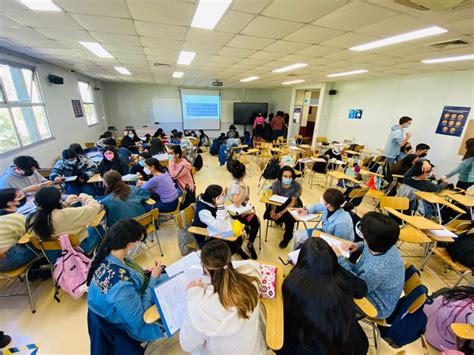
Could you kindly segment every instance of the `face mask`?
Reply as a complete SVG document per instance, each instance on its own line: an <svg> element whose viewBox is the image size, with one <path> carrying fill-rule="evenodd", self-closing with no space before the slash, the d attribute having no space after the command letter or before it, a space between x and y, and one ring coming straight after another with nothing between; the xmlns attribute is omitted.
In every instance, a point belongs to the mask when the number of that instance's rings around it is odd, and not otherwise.
<svg viewBox="0 0 474 355"><path fill-rule="evenodd" d="M151 175L151 171L147 168L142 169L144 170L145 174L150 175Z"/></svg>
<svg viewBox="0 0 474 355"><path fill-rule="evenodd" d="M324 207L328 207L327 206L326 202L323 197L321 197L320 200L320 204L324 206Z"/></svg>
<svg viewBox="0 0 474 355"><path fill-rule="evenodd" d="M17 201L18 205L15 207L19 208L25 205L27 201L27 200L26 196L24 196L19 200Z"/></svg>
<svg viewBox="0 0 474 355"><path fill-rule="evenodd" d="M168 160L174 160L174 155L173 154L169 154L168 156Z"/></svg>
<svg viewBox="0 0 474 355"><path fill-rule="evenodd" d="M285 185L290 185L292 182L292 178L282 178L282 183Z"/></svg>
<svg viewBox="0 0 474 355"><path fill-rule="evenodd" d="M145 163L145 161L144 160L140 160L139 162L138 160L138 164L143 167L144 167Z"/></svg>
<svg viewBox="0 0 474 355"><path fill-rule="evenodd" d="M110 161L113 160L115 156L114 153L104 153L105 160L106 159Z"/></svg>
<svg viewBox="0 0 474 355"><path fill-rule="evenodd" d="M359 221L356 225L356 229L355 227L357 235L361 238L364 239L364 235L362 233L360 229L360 223Z"/></svg>
<svg viewBox="0 0 474 355"><path fill-rule="evenodd" d="M427 155L427 153L422 153L421 152L420 157L426 157Z"/></svg>
<svg viewBox="0 0 474 355"><path fill-rule="evenodd" d="M134 138L134 134L128 134L128 137L132 139Z"/></svg>
<svg viewBox="0 0 474 355"><path fill-rule="evenodd" d="M75 165L77 162L77 157L76 159L70 160L66 160L67 164L71 165Z"/></svg>
<svg viewBox="0 0 474 355"><path fill-rule="evenodd" d="M139 242L136 246L128 251L126 257L129 259L133 259L135 253L136 253L140 246L140 244Z"/></svg>
<svg viewBox="0 0 474 355"><path fill-rule="evenodd" d="M23 176L24 175L26 177L32 176L34 174L34 170L32 169L27 169L29 170L24 170Z"/></svg>

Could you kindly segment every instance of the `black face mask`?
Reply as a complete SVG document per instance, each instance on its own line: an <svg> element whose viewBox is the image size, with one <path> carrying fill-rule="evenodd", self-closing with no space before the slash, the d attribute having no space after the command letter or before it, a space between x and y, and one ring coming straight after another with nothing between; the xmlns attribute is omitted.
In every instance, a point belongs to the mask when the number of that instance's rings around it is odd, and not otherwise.
<svg viewBox="0 0 474 355"><path fill-rule="evenodd" d="M422 153L421 152L420 157L422 157L422 158L427 156L427 153Z"/></svg>
<svg viewBox="0 0 474 355"><path fill-rule="evenodd" d="M24 170L24 176L28 177L33 175L34 174L34 170L32 169L26 169L28 170Z"/></svg>
<svg viewBox="0 0 474 355"><path fill-rule="evenodd" d="M15 207L19 208L25 205L27 201L27 199L25 195L23 198L18 201L19 204Z"/></svg>

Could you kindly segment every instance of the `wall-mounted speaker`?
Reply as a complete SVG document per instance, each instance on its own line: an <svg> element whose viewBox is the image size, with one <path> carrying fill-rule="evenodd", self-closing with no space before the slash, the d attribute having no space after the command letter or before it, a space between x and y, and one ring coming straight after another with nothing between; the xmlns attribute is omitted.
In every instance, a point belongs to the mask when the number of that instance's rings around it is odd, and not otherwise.
<svg viewBox="0 0 474 355"><path fill-rule="evenodd" d="M49 82L52 84L59 85L63 85L64 83L64 78L61 77L53 74L49 74L48 77Z"/></svg>
<svg viewBox="0 0 474 355"><path fill-rule="evenodd" d="M329 90L329 95L336 95L337 94L337 90Z"/></svg>

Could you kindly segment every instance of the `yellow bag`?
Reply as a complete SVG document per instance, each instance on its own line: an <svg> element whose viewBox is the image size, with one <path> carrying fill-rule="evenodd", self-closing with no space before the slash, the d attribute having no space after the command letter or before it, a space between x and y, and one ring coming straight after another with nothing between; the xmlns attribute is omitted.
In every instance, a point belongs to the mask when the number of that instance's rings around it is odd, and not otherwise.
<svg viewBox="0 0 474 355"><path fill-rule="evenodd" d="M232 228L234 236L238 237L242 236L245 226L244 224L237 220L233 220L232 224Z"/></svg>

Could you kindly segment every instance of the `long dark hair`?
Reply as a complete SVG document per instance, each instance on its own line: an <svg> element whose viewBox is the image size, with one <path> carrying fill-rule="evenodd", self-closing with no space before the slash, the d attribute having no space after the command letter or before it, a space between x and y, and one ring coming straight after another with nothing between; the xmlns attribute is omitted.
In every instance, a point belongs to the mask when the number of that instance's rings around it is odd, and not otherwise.
<svg viewBox="0 0 474 355"><path fill-rule="evenodd" d="M216 203L214 201L218 196L222 194L223 190L224 189L220 186L215 184L212 184L207 187L205 191L201 196L202 200L208 203L212 204Z"/></svg>
<svg viewBox="0 0 474 355"><path fill-rule="evenodd" d="M161 138L156 137L152 139L150 143L150 151L152 155L161 154L166 153L167 151L166 147L162 142Z"/></svg>
<svg viewBox="0 0 474 355"><path fill-rule="evenodd" d="M146 236L146 229L138 222L132 219L122 220L115 223L107 232L104 239L97 250L88 272L87 283L89 286L95 271L105 257L113 250L119 250L125 248L130 243L131 243L143 240Z"/></svg>
<svg viewBox="0 0 474 355"><path fill-rule="evenodd" d="M8 188L4 189L0 189L0 209L4 209L8 208L8 203L14 201L16 197L17 192L17 188Z"/></svg>
<svg viewBox="0 0 474 355"><path fill-rule="evenodd" d="M446 290L446 291L442 293L443 299L443 303L444 305L450 302L456 301L460 301L466 299L474 299L474 287L468 286L459 286L454 288Z"/></svg>
<svg viewBox="0 0 474 355"><path fill-rule="evenodd" d="M323 196L324 201L328 203L332 206L333 206L335 210L342 208L346 211L350 211L355 207L352 203L348 202L346 202L343 193L338 189L333 188L329 188L324 192L322 198Z"/></svg>
<svg viewBox="0 0 474 355"><path fill-rule="evenodd" d="M119 161L120 159L117 149L115 146L114 146L109 145L105 146L103 153L104 157L103 159L104 163L108 163L112 164ZM110 161L109 162L106 158L105 160L105 153L108 151L114 153L114 158Z"/></svg>
<svg viewBox="0 0 474 355"><path fill-rule="evenodd" d="M229 159L227 163L227 168L228 170L232 175L235 179L239 179L243 177L246 173L246 169L245 165L238 160L236 159Z"/></svg>
<svg viewBox="0 0 474 355"><path fill-rule="evenodd" d="M469 138L466 142L466 152L463 158L463 160L465 160L471 157L474 157L474 138Z"/></svg>
<svg viewBox="0 0 474 355"><path fill-rule="evenodd" d="M49 187L44 187L35 194L35 202L37 206L37 210L28 216L26 222L26 228L28 232L32 231L43 241L50 239L54 231L51 218L53 210L58 209L62 209L61 197L61 193L54 185Z"/></svg>
<svg viewBox="0 0 474 355"><path fill-rule="evenodd" d="M150 158L145 160L145 164L154 168L160 172L161 173L167 173L167 171L166 167L162 166L158 160L154 158Z"/></svg>
<svg viewBox="0 0 474 355"><path fill-rule="evenodd" d="M118 172L114 170L110 170L104 174L103 179L107 186L104 194L107 195L111 193L116 197L124 201L128 199L131 191L129 185L122 181L122 177Z"/></svg>
<svg viewBox="0 0 474 355"><path fill-rule="evenodd" d="M285 334L294 338L307 352L318 351L323 354L335 355L348 353L346 349L352 320L354 313L354 305L351 291L344 279L341 268L334 252L327 242L320 238L309 238L302 246L297 263L285 279L282 290L283 294L284 304Z"/></svg>

